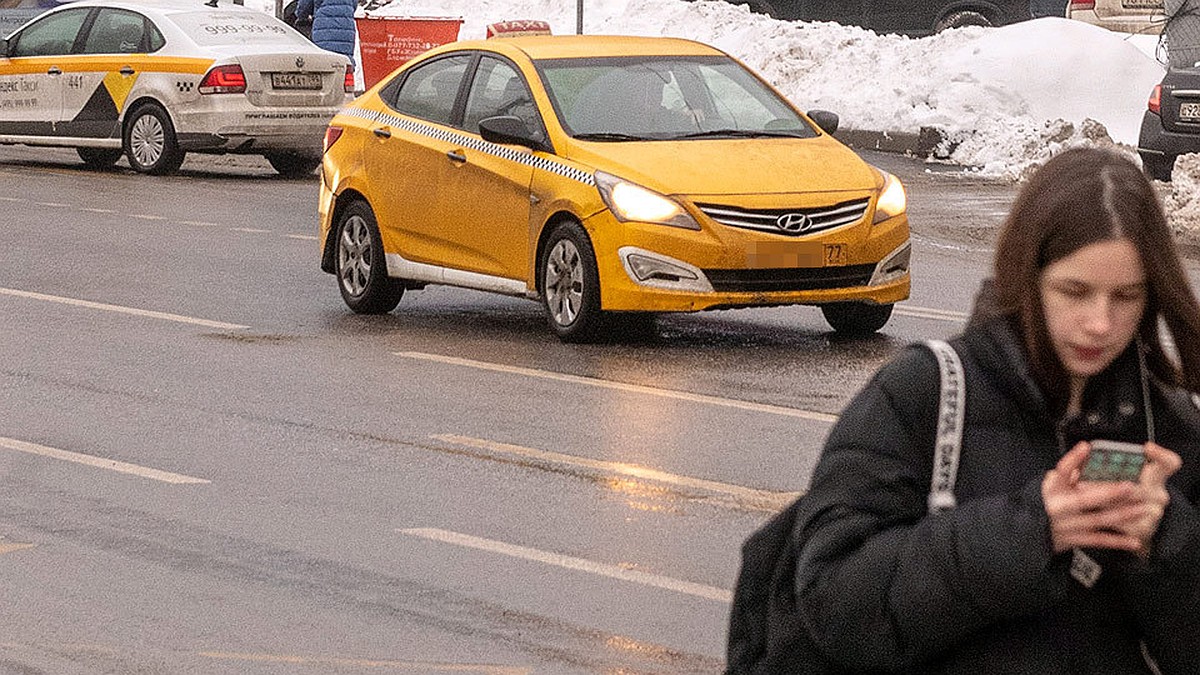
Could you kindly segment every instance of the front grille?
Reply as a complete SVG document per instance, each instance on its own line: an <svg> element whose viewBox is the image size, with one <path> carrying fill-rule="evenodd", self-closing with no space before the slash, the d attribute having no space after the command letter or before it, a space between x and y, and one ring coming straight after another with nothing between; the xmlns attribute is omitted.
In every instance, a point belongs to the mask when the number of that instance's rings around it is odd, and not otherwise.
<svg viewBox="0 0 1200 675"><path fill-rule="evenodd" d="M784 209L745 209L730 206L696 203L697 207L716 222L727 226L766 232L788 236L803 236L858 222L863 218L870 202L869 197L819 207ZM780 223L783 217L788 217L789 226L786 230Z"/></svg>
<svg viewBox="0 0 1200 675"><path fill-rule="evenodd" d="M846 266L811 268L731 269L709 269L703 270L715 291L722 292L781 292L855 287L866 285L874 272L875 264L863 264Z"/></svg>

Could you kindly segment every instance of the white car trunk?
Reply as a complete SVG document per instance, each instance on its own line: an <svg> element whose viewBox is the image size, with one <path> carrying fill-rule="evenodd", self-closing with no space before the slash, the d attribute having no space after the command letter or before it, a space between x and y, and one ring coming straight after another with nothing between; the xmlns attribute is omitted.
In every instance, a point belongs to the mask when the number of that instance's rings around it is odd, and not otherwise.
<svg viewBox="0 0 1200 675"><path fill-rule="evenodd" d="M284 52L242 55L235 60L242 67L247 83L246 96L253 105L261 107L307 107L340 106L345 102L345 76L348 63L344 57L334 54Z"/></svg>

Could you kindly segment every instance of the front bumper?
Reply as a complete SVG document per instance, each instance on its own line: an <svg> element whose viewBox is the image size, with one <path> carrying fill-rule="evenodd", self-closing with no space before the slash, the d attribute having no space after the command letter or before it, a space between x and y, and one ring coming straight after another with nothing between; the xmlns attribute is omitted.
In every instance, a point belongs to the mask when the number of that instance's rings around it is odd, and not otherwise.
<svg viewBox="0 0 1200 675"><path fill-rule="evenodd" d="M908 298L910 291L908 222L904 214L871 226L861 224L813 238L786 240L723 228L719 239L704 233L659 225L618 222L606 209L584 222L591 235L601 282L601 307L613 311L687 312L713 309L854 301L875 304L892 304ZM826 264L825 254L835 245L844 258Z"/></svg>

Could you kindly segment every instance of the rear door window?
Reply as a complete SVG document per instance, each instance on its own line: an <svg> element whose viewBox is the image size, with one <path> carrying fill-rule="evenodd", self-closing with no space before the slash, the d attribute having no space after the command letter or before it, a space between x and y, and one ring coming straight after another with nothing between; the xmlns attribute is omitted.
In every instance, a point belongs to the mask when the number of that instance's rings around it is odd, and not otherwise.
<svg viewBox="0 0 1200 675"><path fill-rule="evenodd" d="M84 44L83 53L92 54L128 54L148 51L146 21L142 15L129 11L113 9L101 9L90 29Z"/></svg>
<svg viewBox="0 0 1200 675"><path fill-rule="evenodd" d="M452 125L455 117L455 106L464 75L471 60L472 55L459 55L440 59L418 66L407 73L403 82L397 91L392 106L398 112L445 125Z"/></svg>

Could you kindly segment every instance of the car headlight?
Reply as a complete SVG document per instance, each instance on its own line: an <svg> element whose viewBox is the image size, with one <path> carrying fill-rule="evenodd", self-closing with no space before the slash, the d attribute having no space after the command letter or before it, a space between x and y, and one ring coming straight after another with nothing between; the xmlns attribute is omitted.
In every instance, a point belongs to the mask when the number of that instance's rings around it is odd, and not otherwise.
<svg viewBox="0 0 1200 675"><path fill-rule="evenodd" d="M621 222L633 221L655 223L700 231L700 225L674 200L647 188L605 173L597 171L594 176L599 193L605 204Z"/></svg>
<svg viewBox="0 0 1200 675"><path fill-rule="evenodd" d="M889 173L881 172L885 180L883 188L877 202L873 223L877 223L905 212L907 207L907 201L905 189L899 179Z"/></svg>

